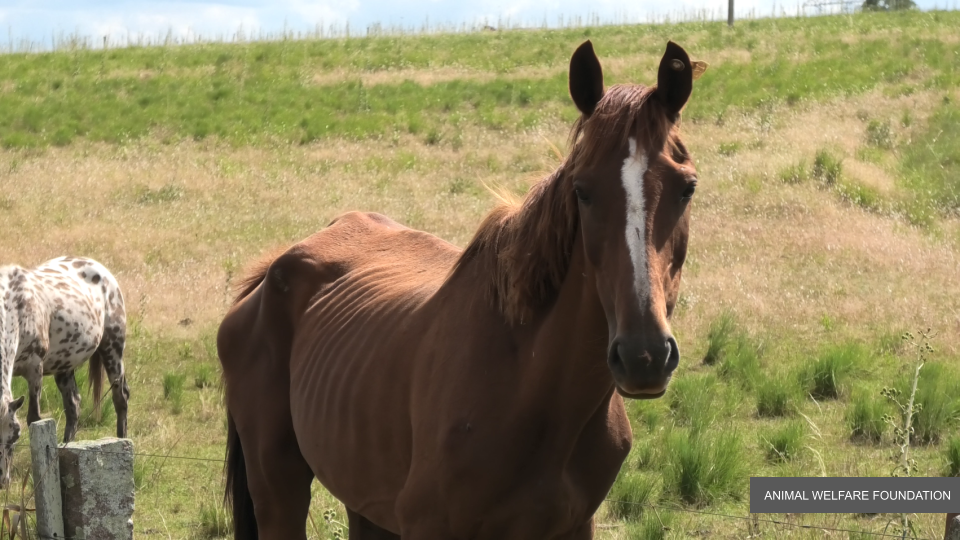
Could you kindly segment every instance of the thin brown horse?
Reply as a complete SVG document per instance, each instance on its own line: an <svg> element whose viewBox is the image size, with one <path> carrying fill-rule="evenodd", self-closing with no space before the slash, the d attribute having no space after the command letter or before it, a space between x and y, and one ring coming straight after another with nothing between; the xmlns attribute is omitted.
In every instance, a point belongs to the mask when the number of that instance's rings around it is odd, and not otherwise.
<svg viewBox="0 0 960 540"><path fill-rule="evenodd" d="M681 357L667 321L676 303L687 245L689 212L698 176L675 125L692 91L693 67L685 50L670 42L660 63L657 86L620 85L604 90L601 67L589 41L579 47L570 61L570 93L582 115L573 129L571 152L555 172L535 185L520 205L503 205L490 213L464 251L432 235L406 228L378 214L350 213L265 264L244 281L241 294L219 328L218 347L224 373L228 414L228 497L232 498L236 539L303 539L314 476L348 508L350 539L587 539L593 537L593 515L611 486L630 447L632 434L621 397L652 398L662 396Z"/></svg>

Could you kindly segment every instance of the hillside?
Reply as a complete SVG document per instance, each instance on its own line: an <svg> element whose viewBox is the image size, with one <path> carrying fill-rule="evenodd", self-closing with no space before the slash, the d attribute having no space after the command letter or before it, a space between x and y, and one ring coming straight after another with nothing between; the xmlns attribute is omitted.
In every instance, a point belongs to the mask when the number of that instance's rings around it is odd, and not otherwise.
<svg viewBox="0 0 960 540"><path fill-rule="evenodd" d="M175 456L222 459L224 427L213 334L230 298L228 283L257 255L307 236L347 209L373 210L463 246L495 200L482 184L504 187L518 194L558 163L551 144L562 150L575 113L565 88L569 54L586 38L593 40L608 82L652 82L666 40L673 39L711 67L696 85L681 128L700 172L681 298L673 323L684 359L665 399L629 405L637 444L610 499L653 505L607 503L600 509L598 538L716 537L812 538L856 536L795 527L801 524L879 533L893 516L760 516L789 524L730 519L711 514L748 515L746 484L749 475L889 475L894 448L891 431L879 417L894 410L880 395L881 387L900 386L916 352L899 335L932 328L934 349L922 380L924 441L913 448L921 475L957 474L960 454L960 169L960 12L935 12L742 21L732 30L719 22L549 30L94 50L0 55L0 263L32 265L65 253L95 257L116 273L124 290L133 331L125 358L131 390L130 429L138 451L137 537L207 538L218 536L221 464L179 460ZM330 539L337 525L323 521L324 510L343 511L318 487L312 537ZM111 405L101 421L93 420L87 393L81 439L113 432ZM942 535L942 516L919 515L915 525L921 538ZM57 386L48 380L42 401L45 416L62 414ZM27 452L18 450L15 477L29 470Z"/></svg>

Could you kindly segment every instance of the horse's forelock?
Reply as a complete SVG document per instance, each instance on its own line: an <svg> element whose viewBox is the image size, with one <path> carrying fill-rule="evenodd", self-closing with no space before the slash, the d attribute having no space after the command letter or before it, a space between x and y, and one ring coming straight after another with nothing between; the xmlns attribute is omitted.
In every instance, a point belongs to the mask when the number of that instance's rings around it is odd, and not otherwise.
<svg viewBox="0 0 960 540"><path fill-rule="evenodd" d="M667 139L674 124L656 100L650 98L655 94L656 86L630 85L614 85L608 89L591 116L578 119L571 132L570 140L571 152L571 160L574 168L589 167L625 146L629 138L636 138L639 147L650 149L662 146Z"/></svg>

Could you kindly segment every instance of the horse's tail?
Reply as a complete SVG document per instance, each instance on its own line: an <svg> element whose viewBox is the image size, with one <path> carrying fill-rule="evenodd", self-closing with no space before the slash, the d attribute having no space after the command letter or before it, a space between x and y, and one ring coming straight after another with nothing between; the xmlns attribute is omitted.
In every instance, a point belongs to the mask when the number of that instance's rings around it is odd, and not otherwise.
<svg viewBox="0 0 960 540"><path fill-rule="evenodd" d="M288 246L282 246L271 251L254 262L246 268L242 275L233 286L233 289L235 294L233 302L235 304L251 294L256 288L263 281L270 266L278 257L288 250Z"/></svg>
<svg viewBox="0 0 960 540"><path fill-rule="evenodd" d="M100 419L101 412L103 374L104 370L100 350L94 352L89 361L88 380L88 384L91 389L94 408L95 419Z"/></svg>
<svg viewBox="0 0 960 540"><path fill-rule="evenodd" d="M258 540L258 529L252 497L249 490L245 460L241 441L233 416L227 406L227 421L228 427L226 451L224 504L232 509L233 527L235 540ZM265 278L270 266L279 255L278 250L261 258L248 267L233 286L235 296L232 303L235 305L254 292ZM221 388L226 388L226 370L221 370Z"/></svg>
<svg viewBox="0 0 960 540"><path fill-rule="evenodd" d="M225 503L232 507L234 534L235 540L258 540L258 530L252 498L249 490L244 456L239 435L234 421L228 410L227 416L228 426L227 443Z"/></svg>

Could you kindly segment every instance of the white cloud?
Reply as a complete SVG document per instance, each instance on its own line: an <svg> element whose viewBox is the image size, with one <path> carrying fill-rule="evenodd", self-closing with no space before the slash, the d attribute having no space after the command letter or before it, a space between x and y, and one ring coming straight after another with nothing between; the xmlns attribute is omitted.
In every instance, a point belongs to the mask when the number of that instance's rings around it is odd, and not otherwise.
<svg viewBox="0 0 960 540"><path fill-rule="evenodd" d="M84 36L99 44L101 38L107 35L112 43L121 43L142 36L155 40L170 34L179 40L192 40L199 36L208 39L221 37L230 38L241 30L246 36L255 36L260 33L277 33L286 28L292 31L311 31L318 23L343 25L360 4L358 0L334 3L299 0L264 1L242 0L233 2L180 0L151 2L140 0L122 2L85 0L69 6L17 5L0 12L4 16L0 20L9 26L15 40L24 39L47 46L50 42L50 36L63 34Z"/></svg>
<svg viewBox="0 0 960 540"><path fill-rule="evenodd" d="M485 21L537 26L546 21L550 26L577 16L585 19L595 16L606 22L646 21L667 15L674 19L688 17L706 9L719 18L725 15L726 2L719 0L682 0L671 2L660 0L639 0L626 4L620 0L595 0L589 3L578 0L432 0L65 0L3 0L4 8L0 10L0 25L7 28L15 41L25 39L36 44L49 45L52 35L79 34L97 42L106 34L115 43L140 35L156 39L170 33L178 39L231 37L241 28L245 35L275 34L285 29L292 31L311 31L318 25L343 27L347 22L356 30L378 22L387 27L418 27L427 20L432 24L478 24ZM759 15L766 15L783 6L790 14L796 10L796 2L782 0L736 0L737 14L745 14L753 10ZM920 7L931 8L940 0L917 0Z"/></svg>

